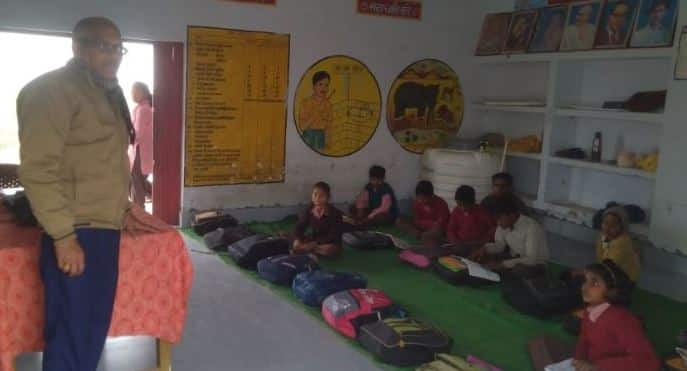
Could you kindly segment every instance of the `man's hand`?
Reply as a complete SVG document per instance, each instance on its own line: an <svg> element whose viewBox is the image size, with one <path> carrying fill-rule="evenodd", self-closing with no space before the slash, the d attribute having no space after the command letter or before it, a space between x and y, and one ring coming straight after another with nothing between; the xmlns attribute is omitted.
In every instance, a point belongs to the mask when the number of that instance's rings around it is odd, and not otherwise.
<svg viewBox="0 0 687 371"><path fill-rule="evenodd" d="M83 250L75 235L71 236L66 238L55 243L55 251L58 268L64 273L72 277L80 276L85 271L85 259Z"/></svg>
<svg viewBox="0 0 687 371"><path fill-rule="evenodd" d="M130 234L135 235L160 232L173 229L171 227L157 218L149 214L139 206L134 204L126 213L124 221L124 231Z"/></svg>
<svg viewBox="0 0 687 371"><path fill-rule="evenodd" d="M484 246L477 249L470 254L469 259L470 260L477 262L481 262L484 258L486 256L487 252L486 246Z"/></svg>
<svg viewBox="0 0 687 371"><path fill-rule="evenodd" d="M575 369L575 371L598 371L598 368L592 364L588 362L580 360L574 360L573 362L573 366Z"/></svg>

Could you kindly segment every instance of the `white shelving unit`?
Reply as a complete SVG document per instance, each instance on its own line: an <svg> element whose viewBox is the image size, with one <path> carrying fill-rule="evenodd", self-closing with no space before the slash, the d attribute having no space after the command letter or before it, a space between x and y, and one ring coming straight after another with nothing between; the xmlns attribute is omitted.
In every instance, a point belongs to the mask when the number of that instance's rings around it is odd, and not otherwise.
<svg viewBox="0 0 687 371"><path fill-rule="evenodd" d="M653 198L657 174L633 168L623 168L613 165L612 161L621 149L645 154L658 149L666 115L662 113L640 113L610 110L574 109L569 107L600 107L605 100L624 100L638 91L669 89L675 48L657 48L563 53L476 57L478 67L485 82L476 93L476 102L505 100L520 101L546 101L545 107L517 106L497 106L474 103L470 105L484 132L500 132L510 138L528 135L540 135L542 142L541 154L509 152L505 168L515 176L515 187L530 206L558 220L590 227L595 212L611 201L636 204L647 212L649 220L642 224L632 225L631 232L638 239L647 239L652 235L651 216L655 207ZM602 163L558 157L554 153L563 149L578 147L589 153L595 131L603 132ZM495 153L502 153L502 149L494 148Z"/></svg>

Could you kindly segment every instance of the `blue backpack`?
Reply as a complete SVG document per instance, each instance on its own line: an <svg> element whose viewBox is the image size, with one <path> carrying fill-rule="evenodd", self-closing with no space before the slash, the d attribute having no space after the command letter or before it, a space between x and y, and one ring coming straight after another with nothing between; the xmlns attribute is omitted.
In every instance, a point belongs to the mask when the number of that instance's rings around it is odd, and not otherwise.
<svg viewBox="0 0 687 371"><path fill-rule="evenodd" d="M332 294L345 290L366 288L367 284L366 278L361 275L357 274L341 272L332 272L318 270L310 272L304 272L297 275L293 282L292 288L295 296L302 302L307 305L316 307L321 305L325 298Z"/></svg>
<svg viewBox="0 0 687 371"><path fill-rule="evenodd" d="M277 284L287 286L291 286L295 276L299 273L313 271L319 269L317 262L308 255L290 255L279 255L260 260L257 266L259 276L268 281Z"/></svg>

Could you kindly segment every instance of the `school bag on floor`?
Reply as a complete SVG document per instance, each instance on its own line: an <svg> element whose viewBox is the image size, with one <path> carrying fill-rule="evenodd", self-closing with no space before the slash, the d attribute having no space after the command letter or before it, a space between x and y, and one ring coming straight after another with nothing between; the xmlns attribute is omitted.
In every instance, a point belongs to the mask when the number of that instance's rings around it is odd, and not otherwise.
<svg viewBox="0 0 687 371"><path fill-rule="evenodd" d="M441 257L455 254L460 255L465 255L464 253L469 252L470 245L462 245L449 244L436 247L422 247L410 248L402 251L399 255L401 261L417 268L424 269L430 268L433 262Z"/></svg>
<svg viewBox="0 0 687 371"><path fill-rule="evenodd" d="M435 353L446 353L451 349L452 339L439 330L433 327L410 318L399 319L389 318L384 320L365 325L360 328L358 339L362 346L379 358L382 362L401 367L414 366L429 362L434 359Z"/></svg>
<svg viewBox="0 0 687 371"><path fill-rule="evenodd" d="M277 284L287 286L291 286L294 278L298 273L313 271L319 269L317 262L313 258L308 255L291 255L285 254L266 258L259 261L257 267L259 276L268 281Z"/></svg>
<svg viewBox="0 0 687 371"><path fill-rule="evenodd" d="M258 234L243 239L232 244L227 247L227 251L230 257L235 261L238 266L248 269L256 270L258 261L272 256L279 255L288 254L290 245L289 241L285 239L267 236L262 234Z"/></svg>
<svg viewBox="0 0 687 371"><path fill-rule="evenodd" d="M334 293L351 289L357 289L366 288L367 284L366 278L361 275L352 273L324 271L320 270L300 273L293 279L292 289L295 296L302 302L307 305L316 307L320 306L325 298Z"/></svg>
<svg viewBox="0 0 687 371"><path fill-rule="evenodd" d="M229 245L248 237L256 234L242 224L234 227L220 228L208 233L203 236L203 239L207 247L213 250L224 250Z"/></svg>
<svg viewBox="0 0 687 371"><path fill-rule="evenodd" d="M518 311L524 314L546 319L556 315L565 314L582 305L582 300L581 295L578 289L560 280L551 279L547 276L541 276L536 278L529 278L517 279L504 282L502 289L502 293L506 302Z"/></svg>
<svg viewBox="0 0 687 371"><path fill-rule="evenodd" d="M482 363L476 364L460 357L444 353L436 354L436 359L433 361L417 368L416 371L496 371L501 371L496 368L490 367Z"/></svg>
<svg viewBox="0 0 687 371"><path fill-rule="evenodd" d="M191 218L191 226L195 233L201 236L220 228L234 227L238 225L238 221L232 216L221 210L203 210L199 211L193 211Z"/></svg>
<svg viewBox="0 0 687 371"><path fill-rule="evenodd" d="M355 232L344 233L342 237L344 243L350 247L357 250L377 250L381 249L394 248L395 246L391 238L385 234L369 231L357 231Z"/></svg>
<svg viewBox="0 0 687 371"><path fill-rule="evenodd" d="M481 286L500 282L500 275L483 268L479 265L468 260L453 255L438 258L433 264L436 274L445 281L455 285L460 285Z"/></svg>
<svg viewBox="0 0 687 371"><path fill-rule="evenodd" d="M327 297L322 304L322 314L326 322L340 333L350 338L356 338L360 327L365 324L375 322L382 319L392 317L400 318L405 317L405 312L399 307L393 304L393 302L384 292L374 289L353 289L335 293Z"/></svg>

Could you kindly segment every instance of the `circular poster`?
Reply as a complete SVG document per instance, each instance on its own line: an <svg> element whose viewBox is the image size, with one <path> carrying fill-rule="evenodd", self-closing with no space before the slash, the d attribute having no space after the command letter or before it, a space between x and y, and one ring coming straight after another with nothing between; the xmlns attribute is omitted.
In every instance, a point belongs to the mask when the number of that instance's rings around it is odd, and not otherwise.
<svg viewBox="0 0 687 371"><path fill-rule="evenodd" d="M296 127L302 139L311 149L325 156L340 157L351 155L364 147L376 131L381 115L381 95L377 81L368 68L358 60L347 56L338 55L326 57L317 62L306 71L300 81L295 94L294 111Z"/></svg>
<svg viewBox="0 0 687 371"><path fill-rule="evenodd" d="M426 149L442 147L447 139L456 135L462 122L464 111L464 99L459 79L456 73L446 64L440 61L431 59L426 59L414 63L403 70L394 82L389 92L387 103L387 122L392 135L403 148L414 153L423 153Z"/></svg>

